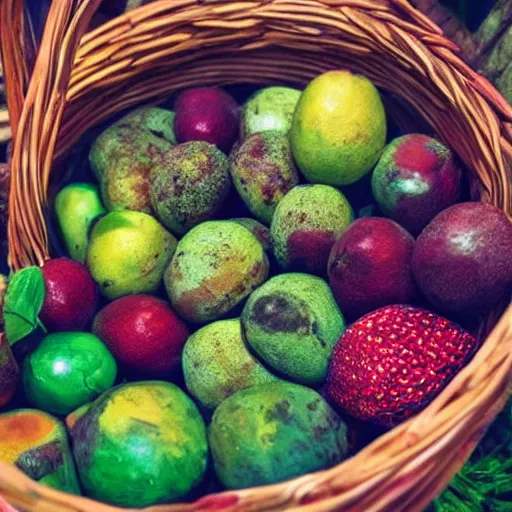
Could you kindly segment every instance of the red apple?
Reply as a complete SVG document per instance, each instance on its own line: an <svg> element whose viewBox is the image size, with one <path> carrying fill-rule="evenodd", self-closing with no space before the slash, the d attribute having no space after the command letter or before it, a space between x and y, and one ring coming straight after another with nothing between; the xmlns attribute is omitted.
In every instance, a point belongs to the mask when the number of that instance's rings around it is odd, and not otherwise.
<svg viewBox="0 0 512 512"><path fill-rule="evenodd" d="M140 294L128 296L118 299L104 307L96 316L93 323L93 331L107 346L121 366L130 373L152 377L168 376L180 364L182 351L189 334L188 328L170 307L163 301L152 296Z"/></svg>
<svg viewBox="0 0 512 512"><path fill-rule="evenodd" d="M388 219L373 217L357 219L343 232L331 250L328 267L329 280L331 287L343 313L350 317L355 318L382 306L399 303L410 303L414 298L416 289L412 272L412 258L414 239L408 232L395 222Z"/></svg>
<svg viewBox="0 0 512 512"><path fill-rule="evenodd" d="M85 266L68 258L59 258L46 261L42 267L42 272L45 285L45 299L39 317L46 328L50 331L80 331L87 327L96 312L98 301L98 290L96 284Z"/></svg>
<svg viewBox="0 0 512 512"><path fill-rule="evenodd" d="M174 127L177 140L180 143L191 141L205 141L216 145L219 149L228 154L239 135L239 107L233 98L221 89L213 88L194 88L182 92L176 100L175 109L176 116L174 123Z"/></svg>

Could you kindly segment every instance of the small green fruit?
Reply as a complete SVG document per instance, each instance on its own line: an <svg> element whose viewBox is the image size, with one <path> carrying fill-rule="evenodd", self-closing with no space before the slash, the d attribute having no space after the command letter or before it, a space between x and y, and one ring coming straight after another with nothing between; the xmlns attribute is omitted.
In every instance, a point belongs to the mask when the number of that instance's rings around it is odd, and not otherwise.
<svg viewBox="0 0 512 512"><path fill-rule="evenodd" d="M100 184L101 195L106 208L111 211L126 210L135 210L148 213L152 213L149 189L149 175L158 157L173 146L175 139L173 127L174 119L174 112L152 107L144 107L134 111L121 119L108 128L96 139L91 149L89 157L91 166Z"/></svg>
<svg viewBox="0 0 512 512"><path fill-rule="evenodd" d="M245 306L241 317L244 333L248 344L261 360L271 368L290 379L308 385L319 385L325 380L329 360L334 346L345 329L345 322L328 285L323 279L306 274L291 273L275 276L252 293Z"/></svg>
<svg viewBox="0 0 512 512"><path fill-rule="evenodd" d="M30 409L19 409L0 414L0 460L14 465L28 476L41 484L66 492L81 494L66 431L63 424L55 418L43 412Z"/></svg>
<svg viewBox="0 0 512 512"><path fill-rule="evenodd" d="M256 133L271 130L277 130L287 135L290 130L294 111L301 95L301 91L289 87L273 86L262 89L249 98L242 110L241 129L244 138Z"/></svg>
<svg viewBox="0 0 512 512"><path fill-rule="evenodd" d="M231 188L227 158L215 145L201 141L191 141L177 146L165 152L155 164L150 176L150 195L153 208L158 218L167 228L176 233L182 234L201 222L213 217L223 203Z"/></svg>
<svg viewBox="0 0 512 512"><path fill-rule="evenodd" d="M140 293L151 293L156 291L160 285L164 271L175 250L177 243L176 239L169 233L152 217L141 212L129 211L121 211L109 213L99 220L92 230L87 257L87 265L92 276L99 285L101 291L108 299L114 299L126 295Z"/></svg>
<svg viewBox="0 0 512 512"><path fill-rule="evenodd" d="M200 482L206 470L208 451L205 425L196 407L190 398L174 384L161 381L148 381L127 384L111 389L99 397L94 403L75 412L67 420L73 442L73 451L81 482L88 496L107 503L128 507L143 507L178 499L186 494Z"/></svg>
<svg viewBox="0 0 512 512"><path fill-rule="evenodd" d="M340 186L356 182L371 170L376 163L385 144L387 127L384 107L378 92L372 82L365 77L347 71L333 70L320 75L309 84L301 95L294 114L290 136L292 152L300 169L309 182Z"/></svg>
<svg viewBox="0 0 512 512"><path fill-rule="evenodd" d="M209 438L216 474L227 489L237 489L276 483L333 466L346 458L348 448L346 427L338 415L318 393L306 387L284 382L277 382L242 390L228 398L216 409L209 430Z"/></svg>
<svg viewBox="0 0 512 512"><path fill-rule="evenodd" d="M165 273L165 285L172 305L183 318L193 322L200 323L218 319L238 304L266 279L268 271L268 260L262 246L254 235L247 229L236 222L228 221L207 221L195 227L180 240L170 264Z"/></svg>
<svg viewBox="0 0 512 512"><path fill-rule="evenodd" d="M200 329L190 336L185 346L182 358L183 371L186 385L191 394L206 408L213 409L229 396L242 389L278 380L249 352L245 344L239 319L230 319L214 322Z"/></svg>
<svg viewBox="0 0 512 512"><path fill-rule="evenodd" d="M55 211L59 226L61 230L68 253L72 259L83 264L85 261L89 237L89 230L92 222L106 211L101 202L98 189L95 185L87 183L74 183L63 188L57 195L55 199Z"/></svg>
<svg viewBox="0 0 512 512"><path fill-rule="evenodd" d="M37 407L46 411L59 414L67 414L82 405L92 400L112 386L115 380L117 372L117 366L113 357L106 347L97 337L89 333L71 332L49 334L33 352L24 361L23 380L26 395L29 401Z"/></svg>

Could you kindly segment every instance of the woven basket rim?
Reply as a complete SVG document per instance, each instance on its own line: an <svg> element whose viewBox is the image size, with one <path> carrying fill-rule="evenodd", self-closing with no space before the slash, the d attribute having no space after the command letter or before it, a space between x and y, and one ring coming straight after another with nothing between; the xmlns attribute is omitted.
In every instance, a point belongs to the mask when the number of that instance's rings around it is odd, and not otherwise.
<svg viewBox="0 0 512 512"><path fill-rule="evenodd" d="M417 98L417 108L429 122L451 137L461 137L458 112L477 147L475 191L486 201L499 205L510 218L512 211L510 180L512 173L512 109L488 81L474 72L456 56L454 45L442 36L438 27L404 0L255 0L235 2L220 0L158 0L129 12L81 37L101 0L54 0L48 25L58 36L47 33L26 96L16 89L27 78L14 66L6 66L6 79L15 93L10 95L9 106L14 133L9 230L10 255L13 268L43 262L49 255L44 213L52 164L66 155L84 129L122 108L158 100L169 89L163 78L195 82L203 75L220 83L219 74L228 71L222 60L232 47L230 66L237 70L247 55L271 76L278 76L277 66L271 64L273 54L289 59L290 77L299 81L323 68L340 63L336 51L345 50L345 62L375 74L375 82L403 91L414 85L407 75L398 75L403 85L390 74L369 67L375 54L388 52L396 60L386 65L395 70L408 69L423 76L426 90L433 88L442 99L433 96L430 109ZM209 508L236 510L276 510L419 511L436 495L463 464L487 426L503 406L509 391L512 366L512 307L509 307L472 361L424 411L394 429L339 466L276 485L207 496L192 504L149 507L151 511L203 510ZM11 467L0 463L0 491L14 503L37 511L122 510L43 487ZM205 37L208 60L198 58L196 68L187 55L195 38ZM21 23L15 0L5 0L0 7L0 23L11 18ZM451 132L431 113L445 106ZM92 108L80 117L84 105L98 106L98 90L107 107L102 113ZM465 140L453 140L459 154L474 155ZM297 50L316 55L302 61L303 69L292 59ZM177 72L158 77L164 64L178 62ZM17 44L1 34L3 55ZM495 324L503 306L481 328L486 333ZM266 38L281 48L267 52ZM347 58L350 52L365 57L365 62ZM47 62L56 63L57 72L49 74ZM121 93L123 86L134 86L132 93ZM439 457L450 452L446 460Z"/></svg>

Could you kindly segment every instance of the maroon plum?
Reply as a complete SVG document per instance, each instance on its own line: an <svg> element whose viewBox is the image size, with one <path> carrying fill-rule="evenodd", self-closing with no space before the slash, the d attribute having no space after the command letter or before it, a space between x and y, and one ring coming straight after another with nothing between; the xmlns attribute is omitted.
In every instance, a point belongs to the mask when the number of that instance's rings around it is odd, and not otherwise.
<svg viewBox="0 0 512 512"><path fill-rule="evenodd" d="M191 141L204 141L214 144L225 153L229 153L239 134L239 107L233 98L221 89L204 87L185 90L178 96L175 106L175 116L174 126L176 137L179 143Z"/></svg>
<svg viewBox="0 0 512 512"><path fill-rule="evenodd" d="M488 310L512 288L512 223L502 211L492 205L476 202L467 202L452 206L437 215L418 237L413 254L413 272L420 289L431 303L442 311L467 315L482 313Z"/></svg>

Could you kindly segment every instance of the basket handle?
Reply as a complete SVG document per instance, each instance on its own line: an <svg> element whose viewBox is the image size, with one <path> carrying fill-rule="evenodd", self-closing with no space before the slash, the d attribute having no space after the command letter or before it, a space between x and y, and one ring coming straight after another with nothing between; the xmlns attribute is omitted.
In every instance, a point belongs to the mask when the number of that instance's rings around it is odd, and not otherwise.
<svg viewBox="0 0 512 512"><path fill-rule="evenodd" d="M28 73L19 36L23 23L23 0L3 0L0 12L0 20L3 26L10 26L13 30L3 31L0 41L2 55L9 56L3 61L9 63L6 74L13 141L13 147L10 165L10 191L8 231L9 243L9 265L14 270L33 264L42 265L47 256L48 237L44 221L44 210L54 151L66 101L66 94L73 61L81 38L88 29L93 15L100 5L101 0L53 0L47 18L40 46L26 95L23 95L24 76Z"/></svg>

